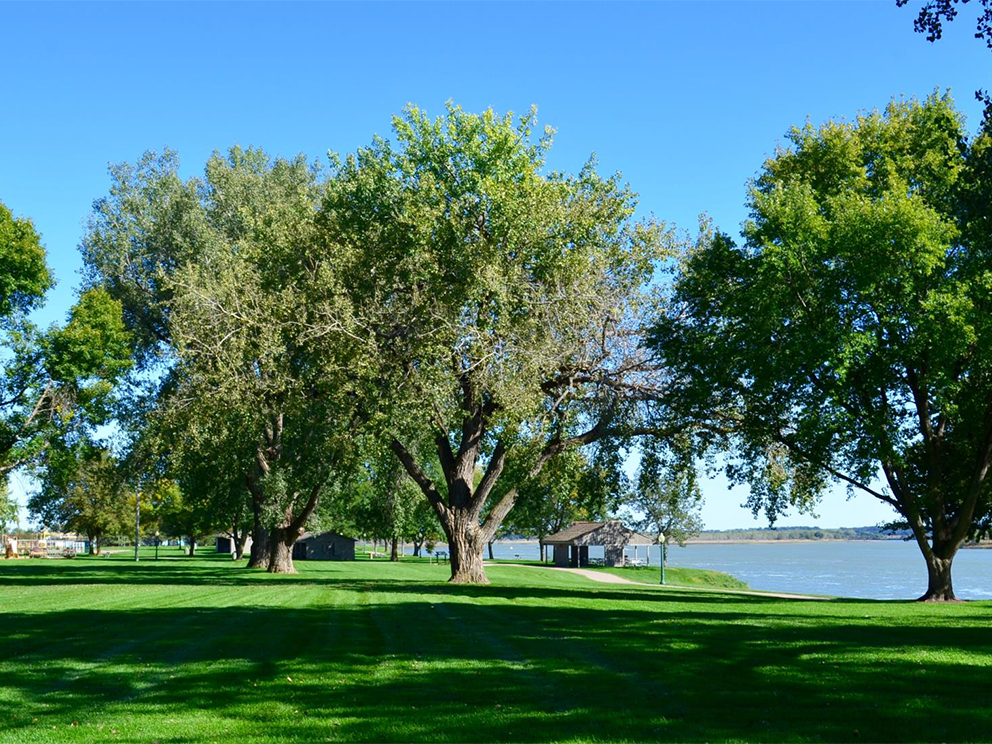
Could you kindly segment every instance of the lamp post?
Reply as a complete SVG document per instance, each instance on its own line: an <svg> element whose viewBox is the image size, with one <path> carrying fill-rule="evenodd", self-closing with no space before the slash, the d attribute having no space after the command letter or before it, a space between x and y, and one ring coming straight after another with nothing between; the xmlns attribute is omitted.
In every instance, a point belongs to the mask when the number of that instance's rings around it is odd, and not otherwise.
<svg viewBox="0 0 992 744"><path fill-rule="evenodd" d="M160 542L159 536L159 532L160 531L156 530L155 535L155 560L158 561L158 550Z"/></svg>
<svg viewBox="0 0 992 744"><path fill-rule="evenodd" d="M136 492L135 526L135 554L134 558L135 562L139 562L140 531L140 492Z"/></svg>
<svg viewBox="0 0 992 744"><path fill-rule="evenodd" d="M659 540L661 551L661 555L660 582L662 586L666 584L665 574L666 552L666 545L664 533L659 533Z"/></svg>

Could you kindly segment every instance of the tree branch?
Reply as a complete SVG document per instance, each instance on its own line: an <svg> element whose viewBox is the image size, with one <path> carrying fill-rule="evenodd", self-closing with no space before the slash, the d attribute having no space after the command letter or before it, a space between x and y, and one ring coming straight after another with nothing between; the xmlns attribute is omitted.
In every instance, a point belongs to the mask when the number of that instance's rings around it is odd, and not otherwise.
<svg viewBox="0 0 992 744"><path fill-rule="evenodd" d="M391 442L391 448L410 476L419 486L440 518L446 519L448 514L448 508L432 480L419 466L412 454L394 437Z"/></svg>

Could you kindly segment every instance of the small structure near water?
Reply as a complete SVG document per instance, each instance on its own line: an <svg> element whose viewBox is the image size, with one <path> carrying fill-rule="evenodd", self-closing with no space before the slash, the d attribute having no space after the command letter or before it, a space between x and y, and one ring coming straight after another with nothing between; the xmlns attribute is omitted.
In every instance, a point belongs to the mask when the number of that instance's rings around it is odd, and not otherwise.
<svg viewBox="0 0 992 744"><path fill-rule="evenodd" d="M624 566L624 549L629 545L653 545L656 541L627 527L619 520L610 520L603 522L575 522L569 527L553 535L543 538L540 544L554 546L554 564L559 567L581 567L589 564L588 546L604 546L604 566Z"/></svg>
<svg viewBox="0 0 992 744"><path fill-rule="evenodd" d="M319 534L305 533L297 540L293 547L293 560L355 560L355 546L356 540L332 531L328 531Z"/></svg>

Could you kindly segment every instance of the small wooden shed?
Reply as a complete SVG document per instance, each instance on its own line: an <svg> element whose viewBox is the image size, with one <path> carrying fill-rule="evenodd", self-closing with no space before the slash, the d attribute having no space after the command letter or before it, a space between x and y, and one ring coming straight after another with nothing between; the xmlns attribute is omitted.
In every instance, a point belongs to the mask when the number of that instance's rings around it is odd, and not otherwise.
<svg viewBox="0 0 992 744"><path fill-rule="evenodd" d="M293 560L355 560L355 546L356 540L332 531L328 531L319 534L305 533L295 543L293 549Z"/></svg>
<svg viewBox="0 0 992 744"><path fill-rule="evenodd" d="M540 543L554 547L554 564L559 567L581 567L589 564L588 550L589 546L604 546L604 565L609 566L622 566L624 562L624 549L629 545L653 545L656 541L627 527L619 520L610 520L603 522L575 522L569 527L553 535L545 537Z"/></svg>
<svg viewBox="0 0 992 744"><path fill-rule="evenodd" d="M217 553L226 554L231 554L235 552L235 542L232 536L226 535L217 535L215 544ZM253 539L249 536L246 541L244 548L244 554L250 553Z"/></svg>

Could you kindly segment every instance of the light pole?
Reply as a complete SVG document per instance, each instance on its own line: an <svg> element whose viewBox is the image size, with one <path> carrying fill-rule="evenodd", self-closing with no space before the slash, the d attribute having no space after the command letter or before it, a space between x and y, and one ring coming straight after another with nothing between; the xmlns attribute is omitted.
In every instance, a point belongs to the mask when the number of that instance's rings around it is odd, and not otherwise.
<svg viewBox="0 0 992 744"><path fill-rule="evenodd" d="M135 526L135 562L139 562L140 531L140 492L136 492Z"/></svg>
<svg viewBox="0 0 992 744"><path fill-rule="evenodd" d="M158 561L158 550L160 542L159 536L159 532L160 531L156 530L155 535L155 549L156 547L155 556L155 560Z"/></svg>
<svg viewBox="0 0 992 744"><path fill-rule="evenodd" d="M664 533L659 533L659 540L661 551L661 557L660 582L662 586L666 584L665 574L666 552L666 545Z"/></svg>

